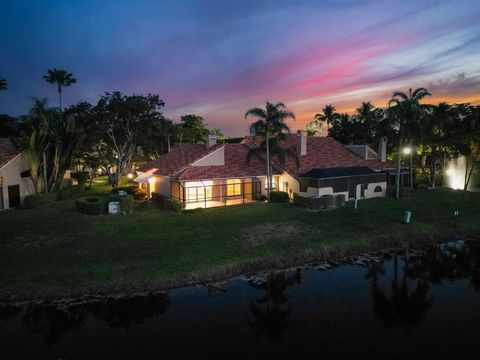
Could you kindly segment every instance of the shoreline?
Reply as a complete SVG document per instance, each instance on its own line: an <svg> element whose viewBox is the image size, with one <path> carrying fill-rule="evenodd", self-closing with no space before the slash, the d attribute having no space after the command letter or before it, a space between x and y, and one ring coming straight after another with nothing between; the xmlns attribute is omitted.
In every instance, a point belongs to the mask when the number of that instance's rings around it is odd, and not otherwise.
<svg viewBox="0 0 480 360"><path fill-rule="evenodd" d="M152 295L165 295L172 290L195 286L208 286L219 287L217 283L224 283L239 278L251 277L260 274L272 273L291 270L293 268L304 268L308 269L318 267L317 270L326 270L332 267L349 264L363 266L359 263L355 263L355 258L364 257L368 254L392 254L396 252L412 249L416 251L435 246L442 242L457 240L466 240L475 241L480 235L467 233L457 236L452 232L439 237L436 233L435 239L426 237L422 234L419 238L413 234L408 238L373 239L369 244L332 247L323 249L315 253L285 257L248 260L226 267L221 267L203 272L188 279L179 280L175 279L166 280L150 281L140 285L125 285L120 287L106 286L90 289L85 288L30 291L0 290L0 311L10 307L21 307L31 304L50 304L61 306L77 305L82 303L97 302L106 299L124 299Z"/></svg>

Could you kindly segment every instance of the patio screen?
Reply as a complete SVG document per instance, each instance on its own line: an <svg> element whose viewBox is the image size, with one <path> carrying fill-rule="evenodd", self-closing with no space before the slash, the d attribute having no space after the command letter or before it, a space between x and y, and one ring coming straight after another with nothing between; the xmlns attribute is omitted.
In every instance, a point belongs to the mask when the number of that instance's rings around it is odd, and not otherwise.
<svg viewBox="0 0 480 360"><path fill-rule="evenodd" d="M182 182L176 181L171 181L171 197L183 202L186 209L191 209L201 207L205 208L210 207L240 204L259 201L261 197L261 181L257 178L240 178L236 179L209 180L187 181Z"/></svg>

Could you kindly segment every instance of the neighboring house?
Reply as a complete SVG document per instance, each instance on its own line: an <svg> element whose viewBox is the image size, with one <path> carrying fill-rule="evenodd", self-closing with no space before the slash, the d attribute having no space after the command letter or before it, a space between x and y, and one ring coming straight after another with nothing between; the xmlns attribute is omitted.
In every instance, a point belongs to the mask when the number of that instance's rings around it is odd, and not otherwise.
<svg viewBox="0 0 480 360"><path fill-rule="evenodd" d="M141 167L135 180L142 188L146 189L149 195L154 192L183 201L185 208L221 206L259 201L266 193L266 165L265 156L256 153L247 163L247 155L250 149L258 147L261 142L260 138L245 137L241 144L217 144L215 137L210 135L205 144L190 144L173 147L171 151L148 163ZM283 166L274 159L272 187L276 190L288 192L292 197L294 192L304 196L320 196L328 194L345 194L347 199L386 196L387 175L384 171L392 166L386 160L386 155L380 160L368 160L349 149L330 137L307 137L306 132L300 131L288 136L283 146L297 151L300 161L298 169L294 159L288 158ZM380 154L385 154L385 148Z"/></svg>
<svg viewBox="0 0 480 360"><path fill-rule="evenodd" d="M20 151L15 148L10 139L6 138L0 138L0 210L20 207L23 203L25 196L35 193L30 175L30 171Z"/></svg>

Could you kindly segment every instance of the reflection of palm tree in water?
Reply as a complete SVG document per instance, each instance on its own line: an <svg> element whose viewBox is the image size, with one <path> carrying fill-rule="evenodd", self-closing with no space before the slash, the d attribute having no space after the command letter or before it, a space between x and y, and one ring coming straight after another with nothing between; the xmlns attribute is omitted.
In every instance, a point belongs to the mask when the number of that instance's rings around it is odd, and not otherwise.
<svg viewBox="0 0 480 360"><path fill-rule="evenodd" d="M300 269L294 272L283 272L269 275L266 280L260 284L256 283L248 283L253 287L259 290L265 290L265 296L259 297L250 304L250 316L248 321L252 328L261 336L265 335L270 338L280 338L284 330L292 326L294 322L290 317L291 311L291 306L289 302L289 296L286 292L287 287L299 284L302 280L302 272Z"/></svg>
<svg viewBox="0 0 480 360"><path fill-rule="evenodd" d="M408 267L408 258L404 259L404 267L400 280L398 272L398 256L394 254L393 261L393 276L391 284L391 293L388 297L379 285L379 274L384 275L384 270L381 264L373 264L370 268L366 278L372 278L371 293L375 316L381 319L387 328L392 328L396 327L400 329L405 333L410 334L415 326L421 323L426 312L432 305L432 300L427 298L428 288L428 282L422 279L417 279L416 285L411 290L407 281Z"/></svg>

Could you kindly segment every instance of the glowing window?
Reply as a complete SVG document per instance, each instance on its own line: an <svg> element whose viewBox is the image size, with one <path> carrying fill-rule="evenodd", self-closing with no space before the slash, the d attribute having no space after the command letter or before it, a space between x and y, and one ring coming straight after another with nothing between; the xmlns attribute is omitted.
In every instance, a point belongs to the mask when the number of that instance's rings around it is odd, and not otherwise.
<svg viewBox="0 0 480 360"><path fill-rule="evenodd" d="M227 179L227 196L234 196L241 195L242 193L241 185L241 180L239 179Z"/></svg>

